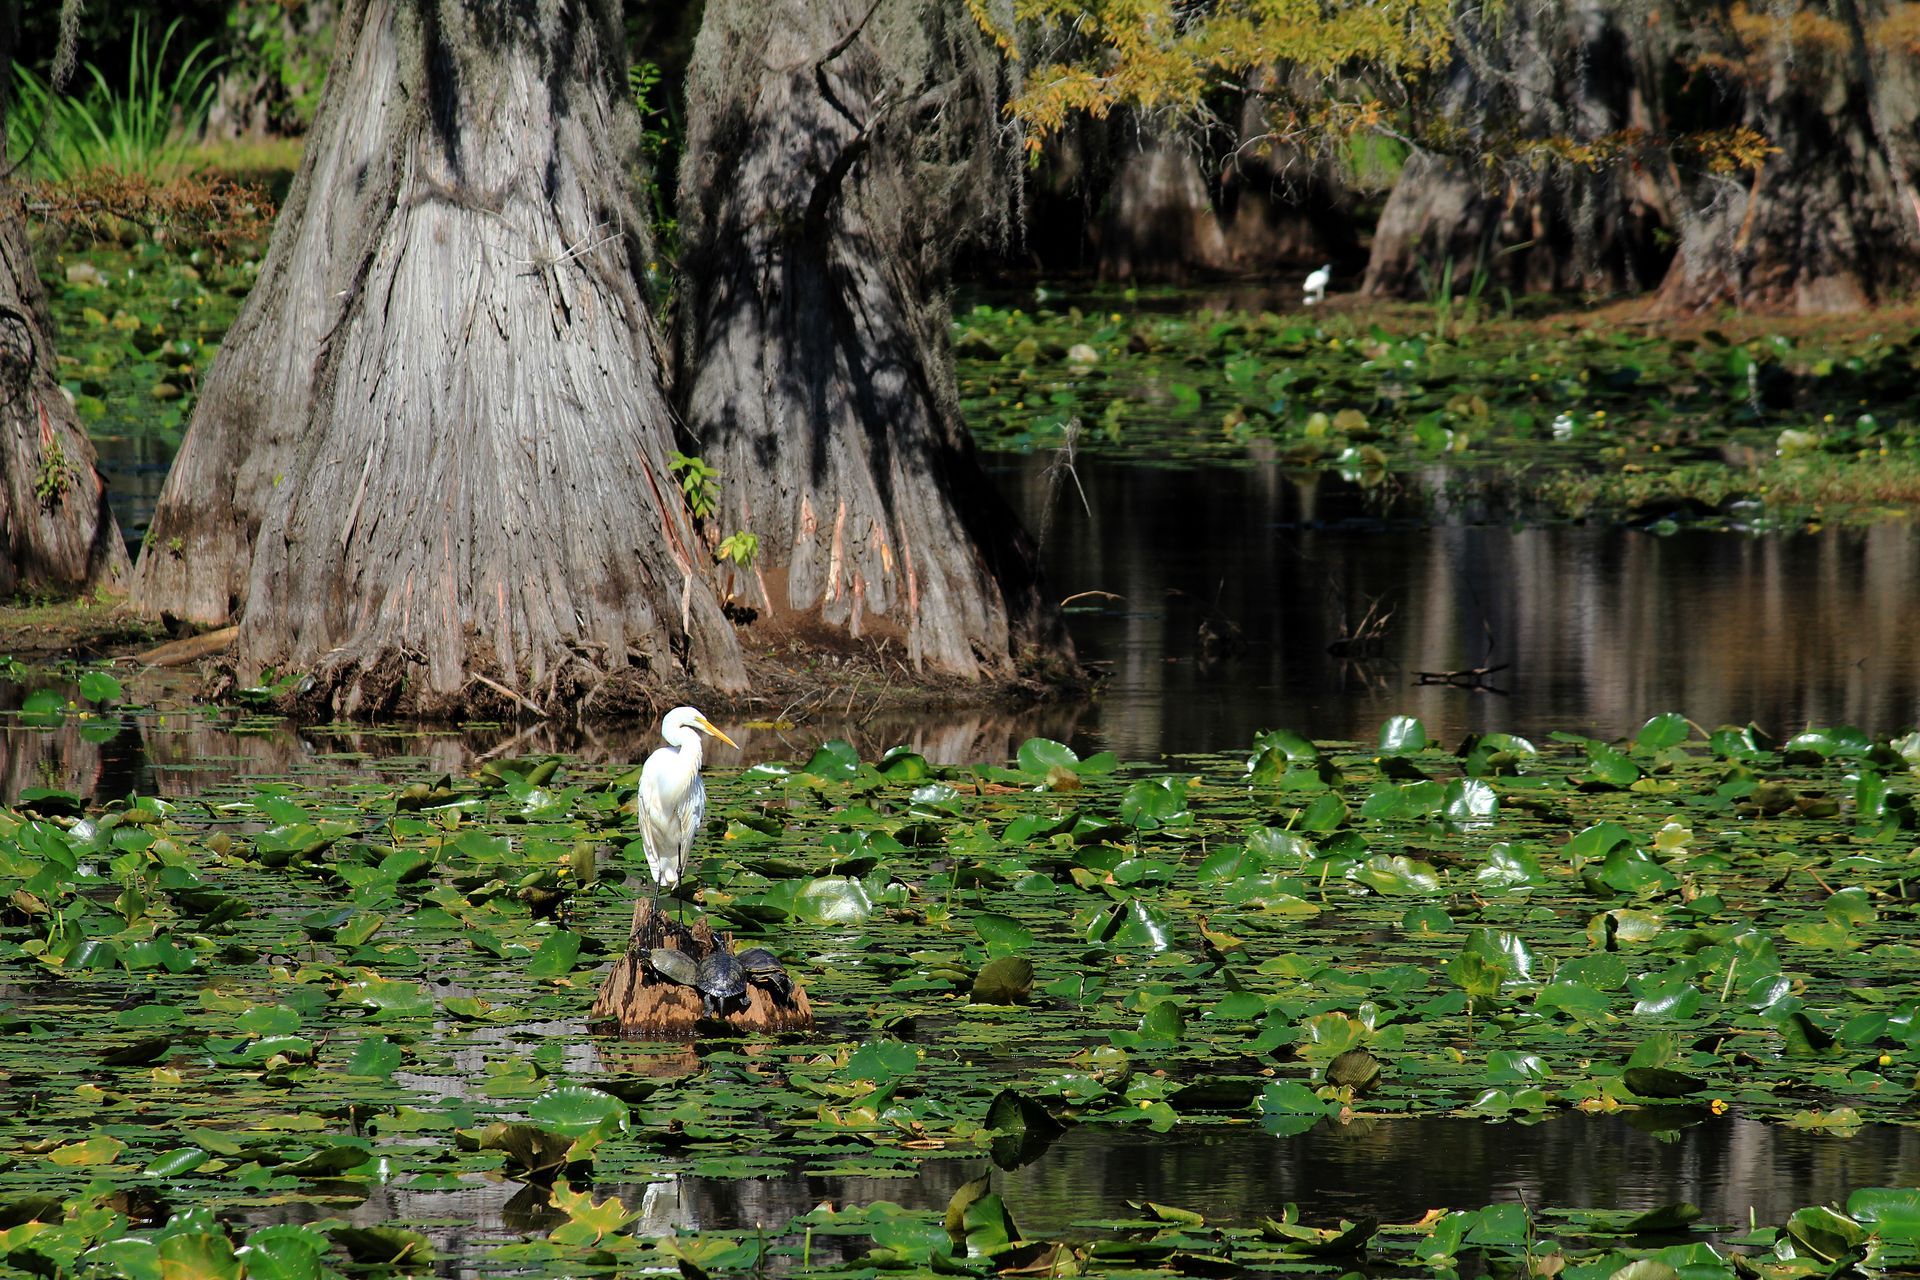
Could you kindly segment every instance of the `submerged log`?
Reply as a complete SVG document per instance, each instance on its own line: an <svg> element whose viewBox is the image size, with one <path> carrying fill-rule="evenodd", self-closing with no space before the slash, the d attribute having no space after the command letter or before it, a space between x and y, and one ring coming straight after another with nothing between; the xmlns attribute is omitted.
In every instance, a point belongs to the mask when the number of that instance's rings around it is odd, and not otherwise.
<svg viewBox="0 0 1920 1280"><path fill-rule="evenodd" d="M697 963L717 952L733 953L734 943L731 933L715 933L704 919L689 927L655 912L651 900L636 902L627 949L611 968L590 1013L590 1027L597 1033L652 1040L682 1040L699 1036L808 1030L812 1025L811 1005L805 992L796 982L783 992L756 981L749 981L743 998L732 1007L710 1010L697 989L661 975L649 958L656 949L681 952Z"/></svg>

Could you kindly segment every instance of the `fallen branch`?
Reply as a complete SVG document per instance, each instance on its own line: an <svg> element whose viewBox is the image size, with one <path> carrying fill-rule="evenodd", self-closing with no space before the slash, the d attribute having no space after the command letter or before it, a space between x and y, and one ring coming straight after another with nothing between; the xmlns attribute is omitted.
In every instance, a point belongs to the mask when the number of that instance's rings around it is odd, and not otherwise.
<svg viewBox="0 0 1920 1280"><path fill-rule="evenodd" d="M473 673L469 678L471 682L476 682L494 691L516 703L540 719L549 719L549 713L543 708L521 694L483 674Z"/></svg>
<svg viewBox="0 0 1920 1280"><path fill-rule="evenodd" d="M237 636L239 629L238 624L166 643L137 656L136 661L151 667L170 667L182 665L223 651L230 647Z"/></svg>
<svg viewBox="0 0 1920 1280"><path fill-rule="evenodd" d="M1504 664L1449 671L1417 671L1413 673L1419 685L1444 685L1461 688L1484 688L1488 677L1508 668L1510 664Z"/></svg>

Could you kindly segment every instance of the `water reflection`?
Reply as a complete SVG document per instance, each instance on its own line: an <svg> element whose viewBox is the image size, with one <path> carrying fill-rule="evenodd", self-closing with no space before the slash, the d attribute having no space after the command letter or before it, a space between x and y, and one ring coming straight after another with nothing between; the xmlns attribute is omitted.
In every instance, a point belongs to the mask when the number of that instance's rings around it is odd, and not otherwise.
<svg viewBox="0 0 1920 1280"><path fill-rule="evenodd" d="M558 752L587 768L621 769L638 763L659 744L656 725L535 726L522 731L494 727L308 727L177 704L38 727L14 715L28 687L0 681L0 802L14 802L25 788L53 788L103 802L135 792L175 798L223 792L254 779L299 777L314 785L380 782L396 786L438 774L466 774L488 759ZM768 760L805 760L826 737L845 737L867 760L904 743L939 765L1005 760L1030 735L1074 739L1087 708L1059 705L1018 712L993 708L875 714L862 719L826 719L778 728L745 728L722 716L739 749L715 743L706 750L711 769L723 770Z"/></svg>
<svg viewBox="0 0 1920 1280"><path fill-rule="evenodd" d="M1415 713L1441 742L1493 728L1537 736L1559 729L1619 738L1662 710L1679 710L1705 725L1751 720L1779 735L1813 724L1852 724L1877 735L1901 732L1920 722L1920 538L1904 524L1777 537L1560 525L1518 529L1475 522L1471 501L1452 497L1435 524L1392 519L1393 502L1329 475L1296 474L1273 463L1173 471L1083 460L1077 472L1088 506L1047 456L998 456L996 473L1042 541L1054 589L1066 599L1080 652L1109 675L1091 705L879 713L853 704L826 710L789 729L744 729L741 717L722 719L743 749L711 751L716 769L769 759L804 759L826 737L847 737L866 758L904 742L940 764L1006 760L1024 738L1041 734L1134 759L1241 747L1260 729L1287 725L1322 738L1369 740L1390 714ZM1 718L0 800L41 785L111 798L133 790L183 796L248 775L463 772L487 756L562 751L590 764L632 765L657 744L654 724L414 731L306 729L189 709L191 689L176 682L151 698L166 712L40 730ZM1497 667L1479 689L1420 683L1419 673ZM1377 643L1342 646L1371 613L1387 620ZM26 688L0 682L0 712L18 707Z"/></svg>
<svg viewBox="0 0 1920 1280"><path fill-rule="evenodd" d="M1370 739L1390 714L1418 714L1442 741L1493 728L1537 736L1558 728L1612 738L1633 732L1650 715L1674 708L1707 725L1751 720L1777 734L1813 724L1851 723L1878 735L1906 730L1920 719L1920 539L1904 524L1768 538L1700 531L1663 536L1617 527L1554 526L1521 529L1459 522L1415 526L1382 518L1379 502L1335 476L1299 475L1274 464L1170 471L1083 460L1077 467L1092 515L1042 456L1000 457L1001 477L1033 528L1046 529L1044 551L1055 591L1078 599L1070 617L1082 656L1104 664L1112 678L1083 726L1082 745L1114 749L1124 758L1237 747L1263 727L1290 726L1323 738ZM1373 652L1341 658L1329 652L1376 603L1392 617ZM1419 684L1417 674L1499 665L1488 691Z"/></svg>
<svg viewBox="0 0 1920 1280"><path fill-rule="evenodd" d="M1812 1204L1841 1204L1859 1186L1911 1186L1920 1175L1920 1130L1875 1125L1846 1140L1727 1116L1662 1136L1638 1130L1624 1116L1567 1113L1530 1127L1462 1118L1405 1118L1320 1126L1294 1138L1275 1138L1252 1126L1177 1130L1161 1135L1092 1125L1071 1130L1037 1162L1009 1173L995 1173L995 1184L1024 1230L1044 1236L1068 1232L1076 1221L1130 1216L1126 1202L1147 1200L1201 1210L1212 1220L1249 1226L1295 1202L1304 1221L1322 1225L1371 1215L1384 1222L1412 1222L1431 1208L1470 1208L1518 1200L1537 1208L1647 1210L1680 1201L1702 1208L1703 1224L1740 1231L1750 1222L1777 1226L1794 1210ZM774 1229L823 1200L852 1205L888 1199L912 1208L942 1209L961 1184L981 1171L981 1161L926 1161L912 1179L837 1178L802 1175L746 1181L682 1177L678 1197L689 1225L709 1230Z"/></svg>
<svg viewBox="0 0 1920 1280"><path fill-rule="evenodd" d="M1199 1210L1223 1225L1254 1225L1293 1202L1314 1226L1371 1216L1388 1223L1408 1223L1437 1208L1463 1209L1519 1201L1536 1210L1648 1210L1683 1201L1701 1208L1701 1226L1733 1235L1753 1224L1778 1226L1799 1207L1841 1204L1861 1186L1913 1186L1920 1177L1920 1131L1891 1125L1869 1126L1850 1139L1723 1116L1667 1134L1645 1133L1622 1115L1563 1113L1531 1127L1463 1118L1404 1118L1322 1125L1301 1135L1280 1139L1249 1125L1179 1130L1163 1135L1089 1124L1071 1130L1038 1160L1013 1172L995 1172L995 1185L1025 1233L1039 1237L1086 1235L1076 1223L1133 1216L1127 1201L1151 1201ZM693 1231L781 1234L793 1219L825 1201L844 1206L890 1201L911 1209L943 1211L956 1189L987 1166L984 1159L923 1160L912 1177L830 1176L794 1171L769 1177L718 1178L666 1172L645 1182L596 1184L595 1197L615 1194L644 1215L635 1229L651 1236ZM375 1187L367 1200L338 1214L355 1223L417 1223L451 1256L470 1256L475 1244L549 1229L560 1220L538 1191L490 1178L473 1178L452 1189L412 1190L403 1185ZM864 1241L842 1241L853 1256L865 1251ZM259 1220L285 1220L285 1209ZM818 1238L816 1250L838 1247Z"/></svg>

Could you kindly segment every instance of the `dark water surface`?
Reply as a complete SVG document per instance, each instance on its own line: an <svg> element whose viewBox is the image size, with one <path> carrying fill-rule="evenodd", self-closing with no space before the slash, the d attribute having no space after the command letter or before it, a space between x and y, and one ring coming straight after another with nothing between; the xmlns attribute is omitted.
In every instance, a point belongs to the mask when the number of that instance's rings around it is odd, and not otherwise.
<svg viewBox="0 0 1920 1280"><path fill-rule="evenodd" d="M1420 522L1393 517L1393 504L1333 475L1305 475L1272 465L1174 470L1081 460L1076 483L1047 456L998 456L989 461L1029 527L1039 532L1054 594L1065 601L1080 654L1106 676L1093 701L1027 709L878 714L852 703L814 708L779 730L725 723L743 750L714 749L713 766L806 756L821 739L843 735L869 756L903 741L943 764L1005 759L1026 736L1045 735L1131 759L1243 748L1259 730L1285 726L1321 739L1371 740L1388 716L1414 713L1448 746L1470 731L1501 730L1539 737L1557 729L1617 739L1660 711L1679 710L1703 726L1750 722L1781 736L1810 725L1851 724L1879 736L1920 724L1920 539L1908 524L1775 535L1570 525L1519 528L1471 522L1471 510ZM188 711L193 689L177 682L159 695L135 691L171 713L128 715L113 727L36 729L1 720L0 799L43 784L112 797L134 790L181 795L247 774L467 767L486 752L564 750L591 762L636 763L656 742L650 723L585 730L315 731ZM1343 655L1332 652L1371 612L1386 621L1376 645ZM1421 682L1420 673L1496 667L1476 689ZM0 710L18 705L26 689L0 682Z"/></svg>
<svg viewBox="0 0 1920 1280"><path fill-rule="evenodd" d="M1466 1209L1519 1200L1538 1208L1647 1210L1682 1201L1701 1207L1703 1224L1736 1231L1780 1222L1804 1204L1841 1203L1856 1187L1913 1185L1920 1176L1920 1131L1873 1125L1851 1140L1794 1131L1730 1117L1659 1136L1636 1129L1622 1117L1567 1113L1531 1126L1450 1117L1390 1119L1341 1125L1325 1122L1295 1137L1274 1137L1253 1126L1178 1128L1164 1135L1094 1126L1072 1129L1037 1161L1010 1173L995 1173L995 1185L1024 1229L1045 1235L1068 1232L1076 1221L1132 1216L1127 1201L1151 1201L1195 1210L1230 1225L1254 1225L1291 1203L1315 1226L1372 1215L1385 1223L1410 1223L1434 1208ZM889 1199L910 1207L942 1210L962 1183L983 1171L980 1160L931 1161L912 1179L837 1178L800 1175L750 1182L681 1178L680 1199L701 1227L735 1229L776 1225L826 1199L857 1204Z"/></svg>
<svg viewBox="0 0 1920 1280"><path fill-rule="evenodd" d="M1039 1238L1084 1235L1075 1224L1137 1216L1127 1202L1150 1201L1199 1211L1218 1224L1251 1226L1295 1203L1303 1223L1326 1226L1370 1216L1384 1223L1412 1223L1430 1210L1522 1202L1534 1210L1646 1210L1683 1202L1702 1209L1698 1229L1725 1236L1779 1223L1807 1204L1841 1205L1860 1186L1913 1186L1920 1177L1920 1130L1870 1125L1853 1138L1782 1129L1729 1115L1663 1134L1643 1132L1621 1115L1560 1114L1535 1125L1497 1124L1470 1118L1408 1118L1321 1125L1299 1136L1274 1137L1251 1125L1177 1129L1164 1135L1091 1124L1071 1130L1031 1165L994 1175L994 1186L1025 1233ZM845 1206L888 1202L940 1213L961 1185L991 1166L977 1158L929 1159L911 1177L843 1176L799 1170L763 1177L713 1178L684 1175L641 1184L594 1186L595 1195L615 1194L641 1214L640 1234L670 1234L677 1230L781 1233L792 1219L823 1203ZM427 1228L451 1254L469 1254L490 1239L549 1230L562 1220L539 1193L510 1183L476 1179L456 1190L420 1191L384 1186L345 1217L370 1224L396 1219L447 1225ZM1543 1237L1555 1233L1550 1212L1541 1220ZM857 1237L846 1243L858 1253L871 1244Z"/></svg>
<svg viewBox="0 0 1920 1280"><path fill-rule="evenodd" d="M1778 735L1811 725L1851 724L1878 736L1914 727L1920 715L1920 539L1907 524L1789 535L1565 525L1524 528L1460 522L1414 523L1379 516L1380 503L1336 476L1305 476L1274 466L1169 470L1081 461L1076 469L1087 503L1046 457L999 458L1000 475L1042 543L1054 593L1068 600L1078 650L1110 675L1098 700L1076 726L1083 742L1129 758L1241 747L1261 728L1289 727L1321 739L1370 740L1389 715L1412 713L1449 746L1468 731L1502 730L1534 736L1561 729L1610 739L1634 732L1650 715L1677 709L1704 726L1751 721ZM1391 614L1375 650L1343 658L1328 650L1358 627L1370 608ZM1479 691L1420 683L1419 673L1497 667Z"/></svg>
<svg viewBox="0 0 1920 1280"><path fill-rule="evenodd" d="M1038 733L1130 759L1243 748L1260 729L1288 726L1322 739L1371 739L1388 716L1411 712L1446 744L1473 730L1626 736L1653 713L1678 709L1703 725L1750 721L1781 735L1810 724L1852 724L1880 736L1920 723L1920 539L1907 525L1777 536L1576 526L1510 528L1428 500L1421 520L1335 476L1303 477L1273 465L1177 470L1082 462L1071 480L1047 456L996 457L989 462L1042 545L1056 596L1065 600L1080 653L1108 677L1087 705L879 717L857 706L819 709L794 727L750 729L722 719L743 747L709 757L720 771L749 759L804 758L823 737L848 736L868 758L901 741L944 763L1005 759L1023 738ZM1245 1225L1295 1202L1309 1224L1368 1216L1405 1224L1431 1209L1523 1201L1534 1208L1643 1210L1688 1200L1723 1232L1780 1222L1802 1205L1842 1202L1854 1188L1920 1184L1920 1129L1873 1125L1851 1138L1787 1130L1728 1115L1656 1137L1618 1117L1566 1113L1532 1126L1457 1118L1385 1119L1277 1139L1251 1126L1204 1127L1160 1135L1089 1125L1071 1131L1034 1163L995 1179L1017 1221L1031 1234L1072 1233L1075 1223L1128 1215L1127 1200L1155 1200ZM160 709L41 729L0 717L0 800L41 785L98 797L207 794L262 776L412 780L471 768L478 756L556 750L605 766L637 763L655 742L650 723L575 730L314 730L191 707L192 688L176 685L142 698ZM985 1167L980 1158L930 1158L913 1177L836 1176L826 1168L739 1179L693 1177L596 1189L644 1210L642 1230L775 1231L823 1200L943 1209L956 1187ZM454 1258L474 1258L488 1243L555 1225L542 1197L508 1183L479 1181L452 1191L383 1186L343 1217L418 1223ZM1332 652L1369 613L1387 618L1376 644L1343 655ZM1474 689L1420 683L1419 673L1497 667ZM0 709L18 707L25 688L0 683ZM127 458L151 491L158 464Z"/></svg>

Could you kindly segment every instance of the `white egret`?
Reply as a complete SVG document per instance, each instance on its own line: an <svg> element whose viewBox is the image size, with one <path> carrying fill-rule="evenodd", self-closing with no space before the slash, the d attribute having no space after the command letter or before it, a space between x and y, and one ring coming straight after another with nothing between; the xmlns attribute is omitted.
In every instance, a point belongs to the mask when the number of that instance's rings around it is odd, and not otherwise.
<svg viewBox="0 0 1920 1280"><path fill-rule="evenodd" d="M1304 284L1304 300L1307 305L1314 305L1323 301L1330 282L1332 264L1330 263L1307 275Z"/></svg>
<svg viewBox="0 0 1920 1280"><path fill-rule="evenodd" d="M661 735L670 746L651 752L642 769L636 801L638 820L649 870L654 881L656 902L661 889L671 893L683 879L694 839L705 819L706 793L699 771L702 761L701 733L709 734L732 746L738 745L694 707L682 706L670 711L662 720Z"/></svg>

